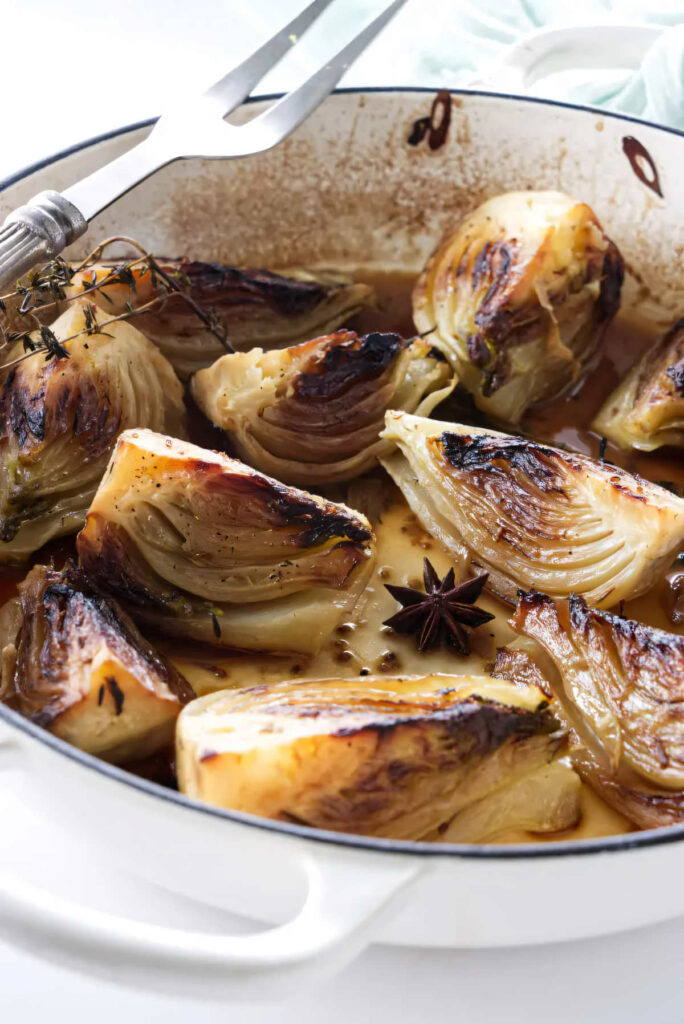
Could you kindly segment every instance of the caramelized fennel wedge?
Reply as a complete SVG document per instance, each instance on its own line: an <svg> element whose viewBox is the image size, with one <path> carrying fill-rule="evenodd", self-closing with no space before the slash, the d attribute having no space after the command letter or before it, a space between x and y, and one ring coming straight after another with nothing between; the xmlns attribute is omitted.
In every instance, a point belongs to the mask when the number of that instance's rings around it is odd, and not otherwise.
<svg viewBox="0 0 684 1024"><path fill-rule="evenodd" d="M511 834L532 833L537 835L558 833L576 825L581 815L581 799L582 783L576 772L568 765L560 761L554 761L542 767L516 778L509 784L467 807L456 815L442 834L433 838L450 843L491 843L505 841Z"/></svg>
<svg viewBox="0 0 684 1024"><path fill-rule="evenodd" d="M287 346L333 330L373 300L372 288L327 270L314 272L295 267L279 273L258 269L243 269L212 262L158 259L161 268L180 282L181 286L202 309L214 315L225 328L232 347L241 351L258 345L267 348ZM179 295L170 293L154 308L136 316L135 323L159 348L183 380L211 364L226 352L218 337L199 319L189 303ZM146 266L132 267L135 289L119 281L105 285L87 296L111 316L125 314L128 302L135 308L161 295L158 278L152 276ZM90 287L95 273L95 282L104 280L112 270L112 263L104 262L87 268L73 278L67 294L72 295Z"/></svg>
<svg viewBox="0 0 684 1024"><path fill-rule="evenodd" d="M167 360L132 324L120 322L108 325L105 333L82 334L68 343L69 357L46 359L44 352L37 352L4 373L0 395L0 563L22 561L50 539L79 530L119 433L130 427L148 427L185 437L185 416L181 386ZM88 324L82 303L74 303L51 327L60 341L86 330ZM20 342L9 352L10 359L23 355L24 348Z"/></svg>
<svg viewBox="0 0 684 1024"><path fill-rule="evenodd" d="M548 679L567 719L579 738L580 746L573 757L579 771L611 803L638 823L668 823L676 806L684 809L684 638L608 613L589 608L581 598L572 595L568 601L557 601L538 593L522 594L510 625L519 633L538 642L554 664ZM659 814L671 815L665 820L659 820Z"/></svg>
<svg viewBox="0 0 684 1024"><path fill-rule="evenodd" d="M105 590L123 600L136 618L173 635L198 639L217 646L274 651L315 651L329 632L353 606L368 580L373 564L373 533L365 517L346 507L284 485L227 456L148 431L130 431L121 436L76 544L82 565Z"/></svg>
<svg viewBox="0 0 684 1024"><path fill-rule="evenodd" d="M592 429L626 450L652 451L662 446L684 447L684 319L681 319L640 359L606 400L591 425Z"/></svg>
<svg viewBox="0 0 684 1024"><path fill-rule="evenodd" d="M414 318L417 330L443 351L480 408L499 421L518 423L527 407L556 393L575 379L597 347L602 331L619 308L623 271L622 259L589 206L559 191L509 192L489 199L461 222L439 245L416 284L413 296Z"/></svg>
<svg viewBox="0 0 684 1024"><path fill-rule="evenodd" d="M659 828L684 822L684 792L668 790L650 786L638 777L624 782L585 746L573 747L571 758L573 766L583 781L587 783L602 800L640 828L647 829Z"/></svg>
<svg viewBox="0 0 684 1024"><path fill-rule="evenodd" d="M495 664L491 671L492 678L507 680L515 685L527 686L534 685L544 693L549 698L553 697L553 692L544 673L527 650L507 645L497 649Z"/></svg>
<svg viewBox="0 0 684 1024"><path fill-rule="evenodd" d="M546 647L541 647L537 641L523 635L512 644L499 649L492 673L493 678L505 679L516 685L528 685L531 680L551 696L557 697L552 706L557 718L569 731L570 738L569 761L577 774L600 803L603 817L607 808L633 826L645 829L665 826L684 820L684 793L656 787L621 763L616 767L610 764L607 756L581 714L565 696L564 685L557 668ZM627 831L616 817L606 822L610 826L605 835ZM604 834L603 830L592 831L590 837ZM583 795L583 803L587 802L587 790ZM589 818L593 817L590 804Z"/></svg>
<svg viewBox="0 0 684 1024"><path fill-rule="evenodd" d="M537 589L556 597L578 592L592 605L608 607L647 592L684 542L684 501L662 488L622 470L575 453L485 429L430 420L402 413L388 412L383 437L395 441L400 451L382 462L425 527L460 556L464 545L471 553L473 562L490 573L488 588L513 604L518 588Z"/></svg>
<svg viewBox="0 0 684 1024"><path fill-rule="evenodd" d="M351 331L340 331L293 347L266 352L261 349L227 355L192 378L192 393L199 407L216 426L229 432L237 453L251 465L288 483L310 486L348 480L375 466L377 457L390 451L391 443L379 439L388 406L427 413L452 389L446 386L451 374L447 363L430 355L429 346L419 339L407 341L397 334L374 332L362 337Z"/></svg>
<svg viewBox="0 0 684 1024"><path fill-rule="evenodd" d="M187 795L224 807L320 828L405 839L424 838L466 808L548 764L563 748L566 738L547 709L545 697L533 687L521 689L483 677L440 676L423 678L377 678L279 683L245 690L219 692L197 700L180 717L177 729L177 758L180 789ZM466 830L471 842L478 840L477 816L472 816ZM494 823L484 814L482 827L489 835ZM573 824L571 810L564 824Z"/></svg>
<svg viewBox="0 0 684 1024"><path fill-rule="evenodd" d="M19 597L10 601L0 612L3 699L32 721L83 750L116 763L147 756L168 745L173 736L175 720L182 705L194 698L193 690L181 674L146 641L119 605L96 592L82 573L72 567L60 572L36 565L19 587Z"/></svg>

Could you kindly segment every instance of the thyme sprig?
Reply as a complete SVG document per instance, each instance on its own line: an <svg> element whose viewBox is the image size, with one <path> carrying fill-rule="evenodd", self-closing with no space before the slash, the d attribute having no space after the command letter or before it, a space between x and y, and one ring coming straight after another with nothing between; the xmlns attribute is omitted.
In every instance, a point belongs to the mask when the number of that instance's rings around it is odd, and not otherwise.
<svg viewBox="0 0 684 1024"><path fill-rule="evenodd" d="M70 357L66 345L77 338L86 335L105 334L107 326L145 313L162 305L172 293L179 295L203 324L217 337L228 353L234 351L228 339L226 328L214 313L201 307L190 294L191 282L180 270L171 273L160 265L154 256L135 240L126 236L111 236L103 241L74 268L60 256L30 272L25 281L18 281L14 291L0 298L0 311L7 314L7 305L21 300L14 314L27 325L24 330L10 330L0 323L0 349L22 342L25 354L0 366L0 370L11 368L37 352L44 352L46 359ZM50 307L82 299L96 291L109 303L114 303L106 291L107 286L122 284L136 294L136 269L139 282L149 273L152 289L157 293L149 301L137 306L130 300L126 302L126 312L98 321L98 308L92 301L83 305L85 329L63 339L58 339L52 330L43 324L37 314L46 314ZM124 243L138 251L140 255L115 264L100 280L94 268L89 278L85 273L87 269L102 261L106 248L115 243ZM67 295L67 289L77 274L83 275L83 287Z"/></svg>

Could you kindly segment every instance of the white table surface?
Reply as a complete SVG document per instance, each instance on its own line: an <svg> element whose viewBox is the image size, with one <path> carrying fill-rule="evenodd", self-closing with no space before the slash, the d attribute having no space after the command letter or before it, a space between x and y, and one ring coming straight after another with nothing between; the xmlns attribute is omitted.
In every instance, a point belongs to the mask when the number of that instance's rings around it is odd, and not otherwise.
<svg viewBox="0 0 684 1024"><path fill-rule="evenodd" d="M437 1018L471 1024L580 1024L683 1024L684 920L612 938L540 948L488 951L431 951L372 948L338 978L295 1004L228 1007L214 1003L194 1004L176 998L136 993L60 970L0 943L0 1022L31 1024L44 1020L112 1024L218 1022L237 1024L334 1024L338 1021L423 1022ZM301 0L221 0L193 0L182 4L161 0L119 0L114 4L68 4L51 0L0 0L0 85L3 96L3 144L0 148L0 178L55 150L114 127L154 115L186 89L212 80L263 36L263 26L284 19L301 5ZM18 803L10 775L0 780L0 866L97 906L176 925L230 931L239 927L239 922L143 884L95 861L65 834L30 817ZM326 46L322 34L298 62L292 60L264 84L264 92L290 83L299 70L313 67L317 45ZM348 8L373 10L378 0L339 0ZM363 81L371 66L378 82L378 60L357 67L354 81Z"/></svg>
<svg viewBox="0 0 684 1024"><path fill-rule="evenodd" d="M682 986L684 920L604 939L513 950L459 951L373 947L335 979L288 1005L234 1005L188 1002L169 993L169 998L134 992L50 966L0 943L0 1020L20 1024L43 1021L47 1004L52 1023L130 1024L185 1024L189 1022L245 1024L332 1024L339 1022L422 1024L433 1019L466 1024L642 1024L682 1024L684 1009ZM83 902L124 915L207 931L240 931L241 920L171 895L97 862L64 831L47 826L21 807L16 774L8 775L0 796L0 865L7 870Z"/></svg>

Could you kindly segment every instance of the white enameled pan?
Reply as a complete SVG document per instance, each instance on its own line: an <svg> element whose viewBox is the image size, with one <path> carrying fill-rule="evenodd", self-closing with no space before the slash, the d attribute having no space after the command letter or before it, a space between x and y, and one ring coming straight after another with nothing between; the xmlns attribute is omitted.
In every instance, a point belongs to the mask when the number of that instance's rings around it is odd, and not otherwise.
<svg viewBox="0 0 684 1024"><path fill-rule="evenodd" d="M314 832L203 806L81 753L0 706L0 763L9 786L23 773L22 791L38 812L56 818L118 862L168 888L276 926L247 938L197 935L99 914L5 876L0 876L0 934L46 957L130 984L197 995L279 993L336 969L370 942L452 947L514 945L582 937L635 927L684 913L684 826L596 840L513 847L474 847L391 842ZM589 202L639 278L640 295L657 295L661 311L673 318L684 311L684 197L680 185L684 137L676 132L594 111L513 97L407 90L336 92L289 140L273 151L237 162L184 161L169 166L101 214L77 247L81 255L107 234L131 234L159 253L270 267L304 265L393 267L418 270L447 224L488 195L519 188L560 188ZM61 189L139 141L150 126L139 124L46 160L5 182L0 198L0 217L44 188Z"/></svg>

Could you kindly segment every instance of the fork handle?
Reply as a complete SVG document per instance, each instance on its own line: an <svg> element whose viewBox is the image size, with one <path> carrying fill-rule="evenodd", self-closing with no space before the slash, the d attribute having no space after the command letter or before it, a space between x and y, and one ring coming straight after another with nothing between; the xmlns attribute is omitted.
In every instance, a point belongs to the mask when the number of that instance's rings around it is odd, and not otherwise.
<svg viewBox="0 0 684 1024"><path fill-rule="evenodd" d="M40 260L48 260L54 257L86 231L87 221L76 207L60 193L53 191L44 191L8 215L0 232L0 289L10 286Z"/></svg>

